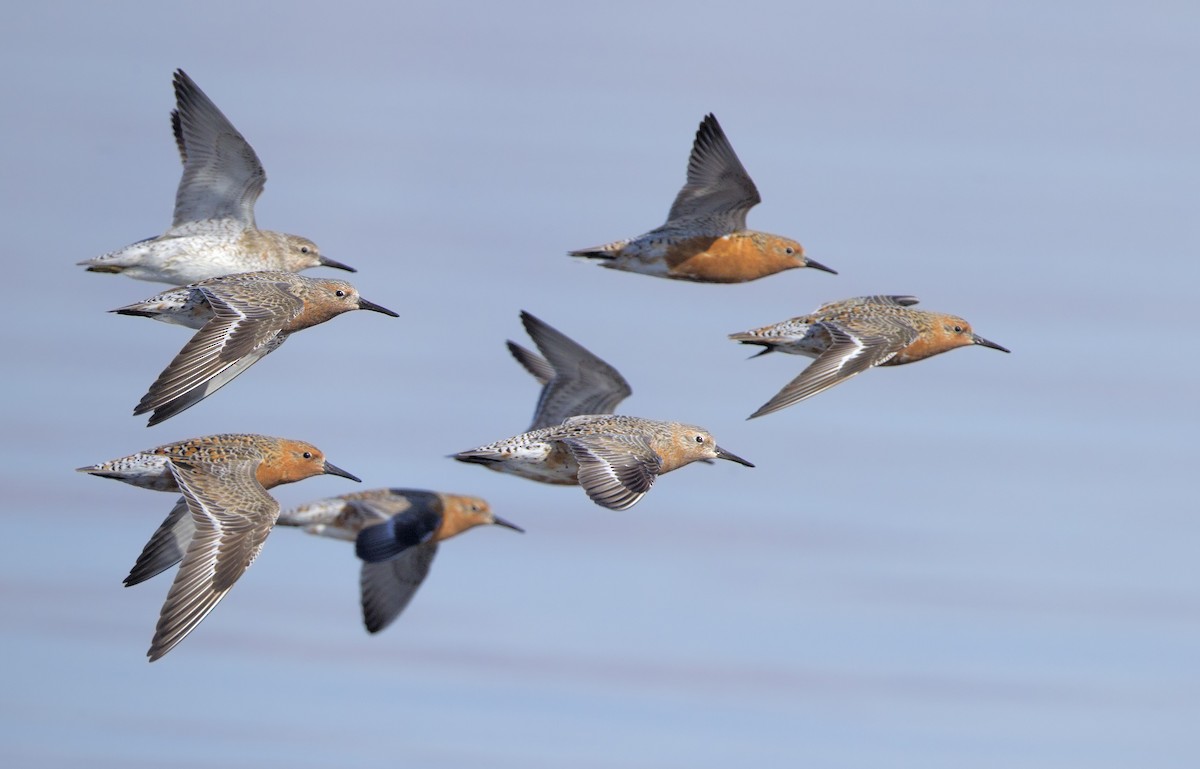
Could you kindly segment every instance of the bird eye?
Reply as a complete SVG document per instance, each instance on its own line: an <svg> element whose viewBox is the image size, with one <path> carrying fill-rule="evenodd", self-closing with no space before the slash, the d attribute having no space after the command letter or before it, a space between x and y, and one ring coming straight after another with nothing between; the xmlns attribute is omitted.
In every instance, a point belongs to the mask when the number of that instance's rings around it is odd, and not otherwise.
<svg viewBox="0 0 1200 769"><path fill-rule="evenodd" d="M790 255L794 254L794 249L791 247L785 247L785 254Z"/></svg>
<svg viewBox="0 0 1200 769"><path fill-rule="evenodd" d="M312 453L307 451L302 454L304 459L312 459L313 457Z"/></svg>
<svg viewBox="0 0 1200 769"><path fill-rule="evenodd" d="M953 329L955 333L961 333L963 332L963 328L959 325L955 325Z"/></svg>
<svg viewBox="0 0 1200 769"><path fill-rule="evenodd" d="M301 246L300 251L303 254L307 254L311 251L310 250L307 246Z"/></svg>
<svg viewBox="0 0 1200 769"><path fill-rule="evenodd" d="M702 443L701 444L705 442L704 436L702 435L696 435L694 440L698 443Z"/></svg>
<svg viewBox="0 0 1200 769"><path fill-rule="evenodd" d="M346 292L343 290L338 289L335 293L336 296L340 298L346 296Z"/></svg>

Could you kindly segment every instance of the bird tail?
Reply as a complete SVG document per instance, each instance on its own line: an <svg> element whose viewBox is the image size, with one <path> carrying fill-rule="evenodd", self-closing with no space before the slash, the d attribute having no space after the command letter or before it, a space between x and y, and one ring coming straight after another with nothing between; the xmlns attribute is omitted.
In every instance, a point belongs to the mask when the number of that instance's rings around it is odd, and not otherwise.
<svg viewBox="0 0 1200 769"><path fill-rule="evenodd" d="M617 258L630 241L628 240L622 240L606 244L577 250L569 251L568 255L572 256L590 258L611 260Z"/></svg>

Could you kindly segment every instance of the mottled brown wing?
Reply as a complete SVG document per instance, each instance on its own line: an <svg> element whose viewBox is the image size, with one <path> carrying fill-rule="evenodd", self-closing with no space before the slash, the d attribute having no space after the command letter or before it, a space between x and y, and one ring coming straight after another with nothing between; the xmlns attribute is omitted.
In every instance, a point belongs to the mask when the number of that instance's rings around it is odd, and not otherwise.
<svg viewBox="0 0 1200 769"><path fill-rule="evenodd" d="M919 298L909 295L867 295L829 302L820 306L816 313L828 313L868 304L875 304L899 307L905 307L919 304Z"/></svg>
<svg viewBox="0 0 1200 769"><path fill-rule="evenodd" d="M227 460L219 463L173 459L171 469L191 511L195 530L163 606L148 654L151 661L161 658L188 635L222 599L258 555L279 513L279 505L258 482L255 475L262 458L249 451L247 458Z"/></svg>
<svg viewBox="0 0 1200 769"><path fill-rule="evenodd" d="M590 498L599 505L614 510L624 510L636 504L651 487L662 466L662 461L645 440L635 436L606 434L590 436L572 436L563 440L579 464L578 481Z"/></svg>
<svg viewBox="0 0 1200 769"><path fill-rule="evenodd" d="M895 333L867 333L848 329L834 322L823 321L816 323L829 333L832 343L799 375L749 418L754 418L774 412L813 396L863 371L884 362L913 341L918 333L913 329L897 324Z"/></svg>
<svg viewBox="0 0 1200 769"><path fill-rule="evenodd" d="M222 387L282 343L286 337L281 333L284 326L303 310L303 302L289 291L284 283L262 281L254 284L253 292L239 284L216 284L200 286L215 315L189 341L153 383L134 410L135 415L154 411L150 424L156 424L190 407Z"/></svg>

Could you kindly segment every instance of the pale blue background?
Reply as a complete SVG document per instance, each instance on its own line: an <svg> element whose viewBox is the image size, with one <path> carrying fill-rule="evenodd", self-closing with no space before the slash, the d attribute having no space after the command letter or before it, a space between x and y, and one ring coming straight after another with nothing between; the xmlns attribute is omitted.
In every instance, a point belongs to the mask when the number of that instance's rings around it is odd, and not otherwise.
<svg viewBox="0 0 1200 769"><path fill-rule="evenodd" d="M7 9L0 34L4 291L2 630L0 764L47 767L923 767L1194 767L1200 759L1200 522L1193 491L1200 368L1196 351L1200 13L1194 3L993 2L539 3L495 5L205 4L25 4ZM529 533L477 530L445 545L424 589L394 628L369 638L358 620L355 561L348 545L281 530L230 596L169 658L149 666L143 658L168 581L124 589L119 581L173 498L73 473L71 469L184 437L242 430L309 439L367 482L479 494ZM87 273L73 263L166 228L180 168L168 128L171 70L184 66L255 146L271 176L257 212L261 226L306 234L359 271L354 283L401 319L357 312L305 333L212 399L153 430L128 413L187 332L103 311L154 294L158 285ZM618 514L593 506L579 490L538 485L453 462L444 455L523 430L538 388L504 351L524 307L619 366L636 390L622 412L701 423L759 468L692 466L665 477L636 509ZM602 270L563 253L659 225L681 182L696 123L715 111L764 196L749 224L796 238L840 276L799 270L741 286L696 286ZM978 348L867 375L777 415L743 421L806 363L783 355L752 361L724 335L808 311L824 301L873 292L918 294L927 308L962 314L1013 355ZM278 489L284 505L353 489L332 476Z"/></svg>

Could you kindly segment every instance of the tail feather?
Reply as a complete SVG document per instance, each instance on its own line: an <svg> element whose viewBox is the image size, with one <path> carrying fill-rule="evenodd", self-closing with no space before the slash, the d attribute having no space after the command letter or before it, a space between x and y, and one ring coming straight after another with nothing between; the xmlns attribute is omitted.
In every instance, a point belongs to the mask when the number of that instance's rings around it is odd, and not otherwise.
<svg viewBox="0 0 1200 769"><path fill-rule="evenodd" d="M612 260L618 258L630 240L623 240L577 250L569 251L567 255L580 257Z"/></svg>
<svg viewBox="0 0 1200 769"><path fill-rule="evenodd" d="M748 337L737 334L730 335L730 337L733 340L745 345L760 345L764 348L750 357L751 359L759 357L775 351L775 347L773 343L757 337Z"/></svg>
<svg viewBox="0 0 1200 769"><path fill-rule="evenodd" d="M599 247L592 248L570 251L568 255L578 257L606 259L615 259L618 253Z"/></svg>
<svg viewBox="0 0 1200 769"><path fill-rule="evenodd" d="M494 452L483 452L475 450L471 450L458 453L450 456L455 459L467 463L476 463L486 465L494 464L503 461L503 457Z"/></svg>
<svg viewBox="0 0 1200 769"><path fill-rule="evenodd" d="M138 309L134 306L130 306L109 311L115 314L121 314L130 316L145 317L153 318L160 313ZM118 272L121 270L100 270L90 269L87 271L97 271Z"/></svg>

